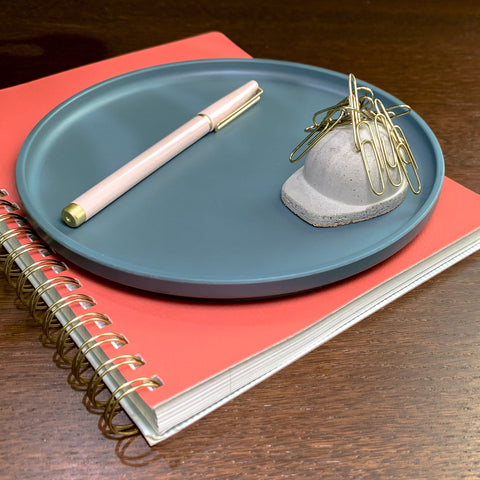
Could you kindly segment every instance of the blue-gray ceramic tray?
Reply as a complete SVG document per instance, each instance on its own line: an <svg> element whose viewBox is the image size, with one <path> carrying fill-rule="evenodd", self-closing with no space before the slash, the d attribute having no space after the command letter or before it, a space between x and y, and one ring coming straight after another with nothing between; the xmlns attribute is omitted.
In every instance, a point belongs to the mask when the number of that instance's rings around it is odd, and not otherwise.
<svg viewBox="0 0 480 480"><path fill-rule="evenodd" d="M266 297L302 292L344 279L367 269L391 256L413 239L425 224L437 201L444 176L443 158L439 144L429 127L414 111L396 121L404 131L418 163L422 189L420 195L408 194L404 202L392 212L364 222L330 228L316 228L301 220L283 205L280 198L281 184L302 165L289 163L289 154L303 137L303 128L311 123L313 113L344 98L348 88L347 76L320 68L281 61L254 59L221 59L178 63L144 69L110 79L79 93L61 104L40 121L27 138L19 155L16 172L17 188L28 218L40 235L66 259L95 274L125 285L159 293L200 298L233 299ZM79 228L71 229L61 221L61 209L83 192L198 113L219 98L254 78L264 90L261 101L217 133L209 134L169 162ZM359 85L367 85L388 106L404 102L358 79Z"/></svg>

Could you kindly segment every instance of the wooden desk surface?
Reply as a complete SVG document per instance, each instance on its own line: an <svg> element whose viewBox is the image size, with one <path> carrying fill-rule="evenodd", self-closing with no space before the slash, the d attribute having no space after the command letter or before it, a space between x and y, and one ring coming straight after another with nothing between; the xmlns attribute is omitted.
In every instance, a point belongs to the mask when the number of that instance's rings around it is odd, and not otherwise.
<svg viewBox="0 0 480 480"><path fill-rule="evenodd" d="M0 478L93 479L288 478L357 479L471 479L480 477L480 303L478 296L480 277L480 256L476 254L429 281L165 443L149 449L141 436L120 441L105 438L97 427L98 417L87 412L82 402L83 392L73 390L67 382L68 372L54 365L53 352L39 343L40 331L21 306L3 277L0 281ZM435 132L444 151L447 176L480 193L480 117L477 109L480 102L480 3L473 1L379 2L366 0L329 2L279 0L275 2L247 0L227 2L201 0L142 2L123 0L43 1L3 1L0 16L0 85L4 87L105 58L212 30L220 30L254 56L307 63L358 76L388 91L413 106Z"/></svg>

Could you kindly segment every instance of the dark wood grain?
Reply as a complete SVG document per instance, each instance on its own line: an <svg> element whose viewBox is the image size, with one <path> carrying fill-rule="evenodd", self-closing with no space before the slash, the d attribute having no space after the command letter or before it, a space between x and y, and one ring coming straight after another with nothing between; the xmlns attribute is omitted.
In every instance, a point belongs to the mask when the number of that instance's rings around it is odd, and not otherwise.
<svg viewBox="0 0 480 480"><path fill-rule="evenodd" d="M68 372L55 364L52 350L42 346L40 330L15 298L12 288L0 279L0 479L32 478L111 479L269 478L376 479L480 479L480 300L480 257L477 253L421 286L163 444L150 449L141 437L120 440L106 439L97 426L98 417L89 413L82 403L84 393L68 386ZM141 2L123 0L41 1L2 2L0 14L0 86L5 87L109 57L212 30L220 30L253 56L307 63L346 73L350 72L386 90L413 106L437 135L444 152L447 176L480 193L480 119L477 108L480 103L480 4L474 1L380 2L363 0L335 2L291 1L263 2L248 0L227 2L201 0Z"/></svg>

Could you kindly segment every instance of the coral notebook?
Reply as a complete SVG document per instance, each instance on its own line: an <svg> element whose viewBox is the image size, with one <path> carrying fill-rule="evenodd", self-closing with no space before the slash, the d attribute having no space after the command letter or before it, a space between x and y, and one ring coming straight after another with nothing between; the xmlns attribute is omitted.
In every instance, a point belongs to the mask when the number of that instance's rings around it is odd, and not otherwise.
<svg viewBox="0 0 480 480"><path fill-rule="evenodd" d="M5 251L2 258L7 278L41 325L48 340L56 344L60 357L72 365L73 377L86 388L87 399L93 409L103 413L104 424L115 433L130 434L138 428L151 446L192 423L431 277L480 248L480 196L446 178L435 211L422 232L397 254L366 272L312 292L271 300L232 303L178 299L127 288L99 278L64 262L39 239L23 219L21 207L15 211L15 204L19 203L14 180L15 162L22 143L35 124L49 111L66 98L97 82L132 70L163 63L206 58L250 58L247 54L219 32L203 35L115 58L0 91L2 115L0 131L5 132L0 140L3 196L0 200L0 241ZM123 408L133 423L119 422L117 414Z"/></svg>

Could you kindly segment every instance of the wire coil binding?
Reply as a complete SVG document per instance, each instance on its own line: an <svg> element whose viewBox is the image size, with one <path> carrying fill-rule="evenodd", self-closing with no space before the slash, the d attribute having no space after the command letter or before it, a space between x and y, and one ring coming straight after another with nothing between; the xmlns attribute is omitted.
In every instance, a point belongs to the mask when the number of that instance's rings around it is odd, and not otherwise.
<svg viewBox="0 0 480 480"><path fill-rule="evenodd" d="M88 339L79 347L72 361L72 373L79 385L87 385L90 379L82 378L81 371L82 367L90 365L86 359L87 355L94 349L106 343L118 343L125 346L128 342L124 336L113 332L105 332L107 333L102 333Z"/></svg>
<svg viewBox="0 0 480 480"><path fill-rule="evenodd" d="M16 291L17 295L23 304L27 306L29 302L29 298L35 290L35 288L31 282L29 282L30 277L36 272L48 269L63 271L67 270L66 265L62 262L53 258L47 258L36 261L24 269L18 277L16 285Z"/></svg>
<svg viewBox="0 0 480 480"><path fill-rule="evenodd" d="M103 379L106 375L111 374L114 370L118 370L120 367L128 365L134 368L144 365L145 363L141 357L137 355L130 355L121 355L109 359L96 368L87 385L87 397L92 407L99 410L103 410L107 404L108 400L104 401L97 399L100 392L105 386Z"/></svg>
<svg viewBox="0 0 480 480"><path fill-rule="evenodd" d="M3 248L7 241L13 238L16 238L21 235L34 235L34 231L31 228L24 225L21 225L9 230L6 232L0 235L0 244ZM3 257L3 258L7 258L8 254ZM13 214L8 215L12 216Z"/></svg>
<svg viewBox="0 0 480 480"><path fill-rule="evenodd" d="M104 326L111 324L111 320L105 315L94 312L88 312L75 317L65 324L59 331L56 341L56 347L57 353L63 362L71 365L73 361L74 356L68 356L67 353L68 347L74 347L75 344L71 337L75 330L88 324L89 323L93 323Z"/></svg>
<svg viewBox="0 0 480 480"><path fill-rule="evenodd" d="M34 318L36 320L40 323L42 314L48 307L48 306L42 297L51 289L63 285L73 289L80 288L81 284L78 280L67 276L57 276L46 280L35 288L31 295L28 303L28 307Z"/></svg>
<svg viewBox="0 0 480 480"><path fill-rule="evenodd" d="M105 406L103 416L105 422L111 432L118 435L125 436L130 436L138 433L137 427L132 423L121 423L115 424L114 420L117 415L121 411L120 404L123 398L143 388L147 388L154 389L159 387L163 384L159 379L143 377L126 382L115 390L111 395Z"/></svg>
<svg viewBox="0 0 480 480"><path fill-rule="evenodd" d="M36 240L30 243L26 244L22 244L11 251L7 257L4 264L4 273L7 278L7 280L12 287L16 285L18 276L21 274L21 270L15 262L19 257L28 252L35 251L41 251L45 249L45 245L41 242ZM50 250L48 254L52 254Z"/></svg>
<svg viewBox="0 0 480 480"><path fill-rule="evenodd" d="M84 294L75 294L77 293L61 298L48 307L44 315L41 323L42 329L46 337L50 342L54 343L56 342L56 338L52 336L50 332L52 327L52 323L56 322L57 327L61 325L57 318L57 315L63 308L70 307L75 304L88 304L90 307L95 305L93 298Z"/></svg>
<svg viewBox="0 0 480 480"><path fill-rule="evenodd" d="M97 312L88 311L76 315L73 309L77 304L86 311L96 305L95 300L88 295L75 292L62 297L58 289L62 287L72 291L82 287L80 281L63 273L68 271L67 265L55 257L55 253L43 242L39 239L24 217L18 213L19 207L5 198L9 194L4 190L0 190L0 209L4 211L0 215L0 221L9 229L0 234L0 263L8 283L14 288L19 299L29 310L34 319L41 327L44 334L49 342L55 344L57 354L64 363L70 365L72 375L79 384L86 387L86 396L92 407L101 412L110 432L122 436L129 436L139 433L134 423L116 424L114 420L121 410L121 403L126 397L143 388L155 389L163 384L158 378L141 377L123 383L111 393L107 400L98 400L99 392L106 388L105 378L121 368L128 365L135 369L144 365L144 360L138 355L122 354L104 361L88 377L83 370L91 364L86 357L96 349L109 344L120 347L128 344L126 337L115 332L107 332L92 336L79 345L73 355L67 354L77 346L71 335L90 324L100 328L113 324L108 316ZM67 310L75 316L62 324L59 319L59 315ZM61 297L48 305L45 299L53 290ZM24 255L28 255L31 263L22 269L19 265L19 261ZM12 240L17 240L19 244L8 250L5 245ZM39 283L37 273L43 273L45 278ZM36 277L37 282L32 281Z"/></svg>

